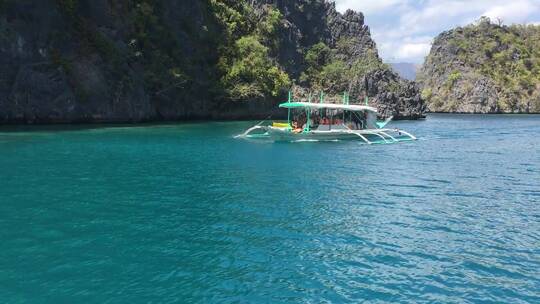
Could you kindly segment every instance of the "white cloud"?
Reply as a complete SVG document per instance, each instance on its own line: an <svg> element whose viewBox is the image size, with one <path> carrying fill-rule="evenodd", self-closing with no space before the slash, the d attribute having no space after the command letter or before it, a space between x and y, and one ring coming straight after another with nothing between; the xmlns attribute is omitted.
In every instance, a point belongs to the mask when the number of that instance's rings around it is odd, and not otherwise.
<svg viewBox="0 0 540 304"><path fill-rule="evenodd" d="M382 43L378 44L378 49L383 59L388 62L409 62L420 63L427 54L428 54L432 44L433 37L429 36L404 36L397 31L392 31L385 33L388 35L382 36L377 36L373 39L383 41Z"/></svg>
<svg viewBox="0 0 540 304"><path fill-rule="evenodd" d="M481 15L486 16L494 20L500 19L506 23L523 23L527 21L527 18L534 14L536 12L540 11L540 4L537 3L535 4L530 1L513 1L501 5L497 5L490 8Z"/></svg>
<svg viewBox="0 0 540 304"><path fill-rule="evenodd" d="M366 14L376 13L377 12L391 7L399 4L403 2L402 0L375 0L377 1L369 0L339 0L335 2L337 3L336 7L339 12L344 12L348 9L353 9L353 10L362 12Z"/></svg>
<svg viewBox="0 0 540 304"><path fill-rule="evenodd" d="M409 61L414 60L418 58L421 58L427 54L431 48L431 44L427 43L405 43L400 46L395 53L397 61Z"/></svg>

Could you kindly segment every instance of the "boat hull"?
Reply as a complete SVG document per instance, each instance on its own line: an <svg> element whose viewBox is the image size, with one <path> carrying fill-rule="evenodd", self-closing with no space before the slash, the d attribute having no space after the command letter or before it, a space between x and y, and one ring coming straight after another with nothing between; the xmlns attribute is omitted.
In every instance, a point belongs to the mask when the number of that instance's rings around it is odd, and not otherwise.
<svg viewBox="0 0 540 304"><path fill-rule="evenodd" d="M286 128L280 128L270 126L266 127L258 127L250 131L260 131L258 132L246 132L242 137L255 139L256 138L265 138L276 142L283 141L287 142L308 141L324 141L347 140L360 140L369 144L380 144L393 143L403 141L415 140L415 137L403 131L396 129L369 129L359 130L341 129L322 131L315 130L311 131L295 132Z"/></svg>

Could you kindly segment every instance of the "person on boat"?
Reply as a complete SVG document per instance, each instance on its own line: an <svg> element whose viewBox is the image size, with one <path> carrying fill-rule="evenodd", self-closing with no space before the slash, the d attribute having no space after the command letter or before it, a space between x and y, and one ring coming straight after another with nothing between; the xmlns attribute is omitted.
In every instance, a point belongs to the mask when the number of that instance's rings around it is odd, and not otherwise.
<svg viewBox="0 0 540 304"><path fill-rule="evenodd" d="M323 117L321 120L321 123L319 124L324 125L328 125L328 121L327 117Z"/></svg>
<svg viewBox="0 0 540 304"><path fill-rule="evenodd" d="M303 130L303 123L301 122L301 118L298 118L298 120L292 122L292 132L295 133L301 133Z"/></svg>

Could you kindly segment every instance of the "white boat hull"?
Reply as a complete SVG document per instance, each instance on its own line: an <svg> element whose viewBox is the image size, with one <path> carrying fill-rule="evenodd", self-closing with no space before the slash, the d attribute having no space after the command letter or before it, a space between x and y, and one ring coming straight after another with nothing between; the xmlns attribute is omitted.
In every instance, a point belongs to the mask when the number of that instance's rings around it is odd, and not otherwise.
<svg viewBox="0 0 540 304"><path fill-rule="evenodd" d="M391 143L410 140L416 140L416 138L410 134L404 131L396 129L369 129L359 130L341 129L321 131L315 130L296 133L286 128L280 128L269 126L257 126L247 130L244 134L237 136L243 138L266 138L275 141L310 141L314 140L321 141L344 140L349 140L354 139L361 140L369 144L380 143Z"/></svg>

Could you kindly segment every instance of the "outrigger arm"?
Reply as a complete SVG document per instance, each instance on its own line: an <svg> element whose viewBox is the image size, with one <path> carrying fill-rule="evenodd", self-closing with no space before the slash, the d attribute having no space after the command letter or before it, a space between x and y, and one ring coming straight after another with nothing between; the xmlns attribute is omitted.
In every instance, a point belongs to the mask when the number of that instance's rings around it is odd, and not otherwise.
<svg viewBox="0 0 540 304"><path fill-rule="evenodd" d="M373 131L365 131L369 134L375 135L383 139L385 143L388 143L388 141L383 135L379 134L378 130L377 132ZM380 133L382 133L381 131Z"/></svg>
<svg viewBox="0 0 540 304"><path fill-rule="evenodd" d="M397 142L396 138L395 138L387 133L382 131L380 131L381 134L390 138L395 142Z"/></svg>
<svg viewBox="0 0 540 304"><path fill-rule="evenodd" d="M235 138L240 138L247 137L252 131L260 129L267 130L267 127L258 125L257 125L248 129L243 133L235 136Z"/></svg>
<svg viewBox="0 0 540 304"><path fill-rule="evenodd" d="M348 133L353 134L358 136L368 144L372 144L372 142L371 142L364 136L358 132L352 131L354 130L349 130Z"/></svg>
<svg viewBox="0 0 540 304"><path fill-rule="evenodd" d="M402 133L408 136L413 140L417 140L417 138L411 134L405 131L398 129L397 131Z"/></svg>

